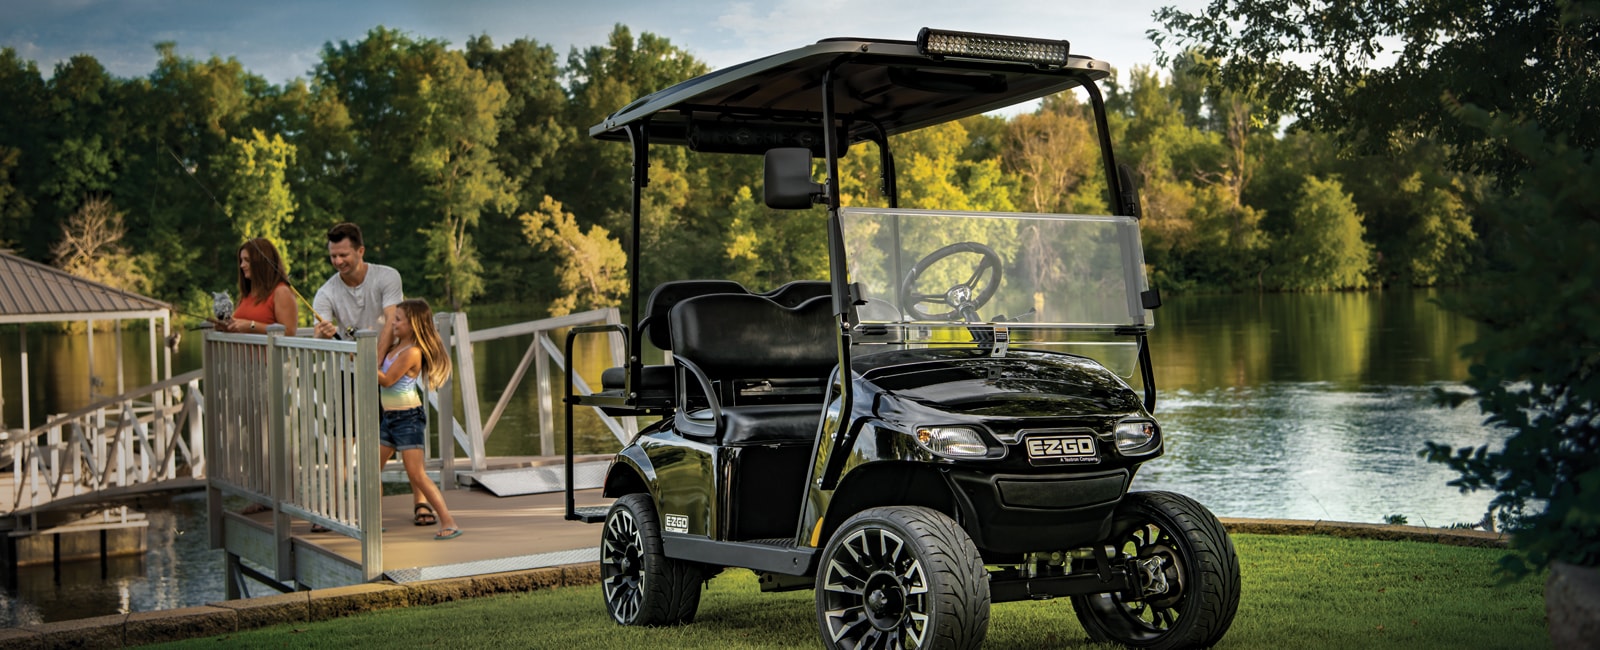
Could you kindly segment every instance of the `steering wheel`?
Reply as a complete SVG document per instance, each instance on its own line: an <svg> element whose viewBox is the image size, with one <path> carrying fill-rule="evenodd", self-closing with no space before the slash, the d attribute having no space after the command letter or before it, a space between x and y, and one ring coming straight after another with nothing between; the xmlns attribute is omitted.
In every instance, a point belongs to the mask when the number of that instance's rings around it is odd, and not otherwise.
<svg viewBox="0 0 1600 650"><path fill-rule="evenodd" d="M981 243L968 241L949 245L932 252L920 260L908 271L900 290L900 305L918 320L948 320L959 314L969 322L978 321L976 309L989 301L997 292L1001 278L1001 257L989 247ZM938 295L921 293L916 289L919 276L936 263L946 258L961 253L970 253L980 255L980 259L969 279L953 286ZM924 303L944 305L952 309L941 313L924 312L917 306ZM986 271L990 271L987 282L980 287L979 283L984 277Z"/></svg>

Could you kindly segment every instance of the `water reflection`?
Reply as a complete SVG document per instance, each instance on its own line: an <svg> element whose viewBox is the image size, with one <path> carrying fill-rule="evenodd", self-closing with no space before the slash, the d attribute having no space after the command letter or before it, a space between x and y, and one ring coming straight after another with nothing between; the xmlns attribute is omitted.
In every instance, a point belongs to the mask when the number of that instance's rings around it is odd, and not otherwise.
<svg viewBox="0 0 1600 650"><path fill-rule="evenodd" d="M90 561L62 563L59 568L48 566L21 567L7 577L0 593L0 625L15 626L104 615L196 606L223 599L222 552L209 549L205 514L206 502L203 491L141 500L134 506L149 516L146 554L107 558L105 563Z"/></svg>
<svg viewBox="0 0 1600 650"><path fill-rule="evenodd" d="M1172 490L1192 496L1221 516L1377 522L1392 514L1405 515L1412 524L1440 526L1480 521L1491 495L1485 493L1463 495L1445 484L1455 476L1445 467L1425 462L1415 455L1425 441L1474 446L1498 441L1504 436L1482 426L1475 409L1441 410L1430 405L1431 386L1380 386L1342 392L1325 383L1274 383L1261 386L1170 392L1160 415L1167 441L1167 454L1142 468L1134 488Z"/></svg>

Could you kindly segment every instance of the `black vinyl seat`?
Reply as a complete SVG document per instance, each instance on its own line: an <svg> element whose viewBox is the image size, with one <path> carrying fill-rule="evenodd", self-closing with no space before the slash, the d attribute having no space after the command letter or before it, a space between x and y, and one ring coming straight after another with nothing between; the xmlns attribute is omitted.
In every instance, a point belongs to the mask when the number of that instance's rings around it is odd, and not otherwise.
<svg viewBox="0 0 1600 650"><path fill-rule="evenodd" d="M684 413L686 428L715 426L714 434L725 444L762 444L813 439L821 413L823 382L837 363L836 332L829 296L819 296L789 308L763 295L715 294L680 301L670 312L672 347L679 369L680 394L679 407L683 409L687 387L697 385L706 393L707 408ZM786 404L741 404L739 385L759 380L805 380L817 390L790 395Z"/></svg>
<svg viewBox="0 0 1600 650"><path fill-rule="evenodd" d="M653 290L646 303L646 317L639 325L639 334L646 337L659 350L672 350L669 316L671 309L680 302L699 296L717 294L750 295L750 291L740 283L728 280L678 280L661 283ZM814 298L831 295L830 285L825 281L791 281L771 291L760 294L783 306L794 307ZM644 399L670 398L673 390L673 369L667 365L645 365L637 392ZM626 367L614 367L603 371L601 379L602 390L620 392L626 386Z"/></svg>
<svg viewBox="0 0 1600 650"><path fill-rule="evenodd" d="M822 413L821 403L741 406L724 407L721 444L728 446L765 445L802 442L809 444L816 436ZM700 419L709 419L711 414L700 411L690 415Z"/></svg>
<svg viewBox="0 0 1600 650"><path fill-rule="evenodd" d="M672 307L684 300L703 295L728 293L748 295L748 290L738 282L723 280L680 280L664 282L656 287L647 300L646 317L640 322L638 335L644 336L659 350L672 350L668 316ZM670 403L674 389L674 369L668 365L644 365L636 391L642 402L657 403ZM614 367L604 370L601 377L601 390L620 394L626 387L627 367Z"/></svg>

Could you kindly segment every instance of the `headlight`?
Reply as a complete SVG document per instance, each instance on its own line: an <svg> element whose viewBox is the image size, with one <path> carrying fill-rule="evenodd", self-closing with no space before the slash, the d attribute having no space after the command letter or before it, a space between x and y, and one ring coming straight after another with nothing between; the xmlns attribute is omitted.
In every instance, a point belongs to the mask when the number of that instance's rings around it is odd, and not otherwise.
<svg viewBox="0 0 1600 650"><path fill-rule="evenodd" d="M1118 423L1115 429L1114 437L1118 451L1124 454L1135 454L1150 451L1158 441L1158 427L1154 422L1147 420L1127 420Z"/></svg>
<svg viewBox="0 0 1600 650"><path fill-rule="evenodd" d="M921 427L916 430L917 442L935 454L957 457L982 457L988 455L988 448L977 431L967 427Z"/></svg>

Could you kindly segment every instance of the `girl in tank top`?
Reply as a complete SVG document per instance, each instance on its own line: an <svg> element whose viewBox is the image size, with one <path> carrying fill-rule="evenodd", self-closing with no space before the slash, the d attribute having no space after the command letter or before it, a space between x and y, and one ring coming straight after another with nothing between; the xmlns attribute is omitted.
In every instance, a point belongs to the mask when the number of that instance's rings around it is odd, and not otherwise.
<svg viewBox="0 0 1600 650"><path fill-rule="evenodd" d="M386 463L398 450L413 491L424 496L426 502L415 505L415 515L425 508L433 510L441 527L433 539L442 540L457 538L463 533L446 506L441 492L427 475L424 466L425 414L418 381L426 381L429 386L439 386L450 377L451 363L433 323L432 310L424 300L410 299L397 303L394 317L386 325L390 330L391 349L380 362L380 466Z"/></svg>

